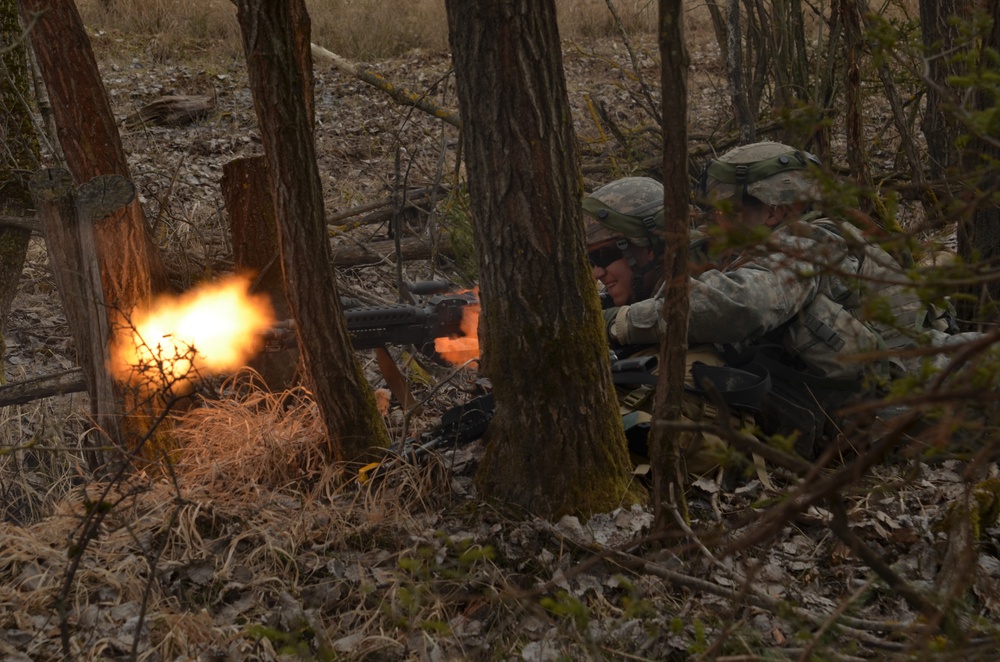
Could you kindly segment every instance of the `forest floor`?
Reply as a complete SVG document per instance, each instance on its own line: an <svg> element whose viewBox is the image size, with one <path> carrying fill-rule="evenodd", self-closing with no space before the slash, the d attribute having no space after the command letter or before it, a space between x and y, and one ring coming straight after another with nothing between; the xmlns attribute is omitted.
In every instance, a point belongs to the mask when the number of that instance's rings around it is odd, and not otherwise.
<svg viewBox="0 0 1000 662"><path fill-rule="evenodd" d="M306 396L298 392L281 396L212 383L174 424L183 445L170 467L135 475L109 489L88 475L79 448L87 402L80 393L1 409L0 658L12 661L77 660L474 659L951 659L959 649L966 659L995 659L1000 632L1000 529L983 531L945 637L831 531L832 513L817 505L786 521L772 515L797 482L775 470L730 482L706 475L690 485L691 531L672 540L650 540L652 512L637 505L583 520L570 517L550 523L479 500L472 482L479 445L446 452L427 467L400 466L378 484L362 486L319 461L320 426ZM123 119L160 95L211 95L216 109L206 118L182 127L121 128L135 181L178 290L225 273L232 265L232 248L219 184L225 162L262 152L244 66L240 61L204 63L195 53L164 62L145 58L141 46L118 34L95 34L94 44L115 115ZM340 72L316 64L316 142L328 216L388 199L399 159L408 187L454 181L457 131ZM903 581L930 597L953 568L949 513L971 495L969 466L957 460L928 463L901 454L853 483L843 496L852 532ZM651 38L636 41L634 64L621 41L564 45L567 78L589 189L624 174L655 174L658 149L636 69L654 90L658 85ZM73 367L72 344L40 240L35 240L9 326L6 378L16 381ZM728 147L716 50L692 51L691 128L693 150ZM474 371L410 370L418 398L428 396L428 414L406 421L396 407L386 413L386 425L398 436L427 429L444 409L467 398L481 386ZM380 73L446 107L456 107L445 54L414 53L372 66ZM394 302L397 276L393 263L374 257L371 263L337 270L344 288L371 301ZM444 276L467 285L471 277L460 258L406 263L402 273L409 281ZM330 238L334 246L387 239L385 222L343 229ZM99 501L115 502L96 537L80 547L80 523ZM431 219L442 227L462 216L456 211ZM369 360L367 374L376 387L381 379ZM770 524L771 534L751 541ZM993 464L980 475L997 476Z"/></svg>

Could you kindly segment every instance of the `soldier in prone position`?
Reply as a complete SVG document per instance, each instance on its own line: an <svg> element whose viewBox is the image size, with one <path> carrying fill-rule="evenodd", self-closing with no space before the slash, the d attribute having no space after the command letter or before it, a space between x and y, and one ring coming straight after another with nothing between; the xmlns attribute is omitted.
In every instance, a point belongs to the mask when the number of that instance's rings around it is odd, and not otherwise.
<svg viewBox="0 0 1000 662"><path fill-rule="evenodd" d="M902 284L904 271L889 254L865 238L856 226L813 209L820 197L813 175L820 164L816 156L780 143L765 142L739 147L706 165L696 194L700 202L715 208L715 222L740 227L759 240L726 263L690 277L689 343L710 348L729 365L767 373L773 385L755 416L767 433L794 435L796 452L808 459L815 457L838 408L855 399L875 395L893 378L915 367L899 360L857 361L853 354L912 346L922 337L946 345L964 338L948 334L942 317L923 303L915 290ZM589 254L595 278L601 282L614 305L604 310L611 347L658 345L669 322L662 314L663 188L656 180L635 177L614 181L584 199ZM864 303L877 297L892 315L881 315L878 321L864 317ZM691 256L696 260L705 259L705 236L697 232Z"/></svg>

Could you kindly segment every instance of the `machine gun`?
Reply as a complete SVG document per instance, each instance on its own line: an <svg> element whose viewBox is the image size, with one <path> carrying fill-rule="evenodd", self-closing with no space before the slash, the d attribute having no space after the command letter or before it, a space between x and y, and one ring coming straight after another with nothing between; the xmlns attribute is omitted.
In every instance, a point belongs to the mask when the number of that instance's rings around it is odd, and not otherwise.
<svg viewBox="0 0 1000 662"><path fill-rule="evenodd" d="M465 336L461 326L464 313L468 306L478 306L478 300L472 292L437 294L429 298L424 305L393 304L380 306L345 306L344 314L353 348L357 350L375 349L389 345L413 345L423 349L436 338ZM276 351L296 347L295 320L288 319L277 323L262 335L266 351Z"/></svg>
<svg viewBox="0 0 1000 662"><path fill-rule="evenodd" d="M349 336L355 350L374 349L377 362L389 389L405 410L418 407L405 378L386 349L386 345L415 345L422 353L433 356L435 352L434 340L438 338L452 338L463 337L462 321L467 309L478 309L479 301L473 292L440 293L451 285L437 280L413 284L408 288L416 295L433 294L421 305L394 304L378 306L363 306L353 299L342 300ZM261 335L265 351L277 351L294 348L297 342L294 320L288 319L277 323Z"/></svg>

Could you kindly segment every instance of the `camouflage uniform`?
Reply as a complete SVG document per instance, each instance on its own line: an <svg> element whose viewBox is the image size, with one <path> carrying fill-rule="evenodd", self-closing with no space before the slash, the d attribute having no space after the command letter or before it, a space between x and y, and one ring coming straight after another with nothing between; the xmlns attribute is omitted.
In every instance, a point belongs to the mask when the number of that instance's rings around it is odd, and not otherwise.
<svg viewBox="0 0 1000 662"><path fill-rule="evenodd" d="M689 342L730 347L732 355L745 357L764 347L780 357L765 364L778 375L788 366L788 390L816 387L808 399L820 406L811 418L821 427L827 413L863 390L878 386L905 368L899 363L851 360L851 354L912 345L922 333L946 335L928 324L927 309L913 289L885 283L901 280L902 268L884 251L870 243L852 225L811 214L782 225L758 246L744 251L735 262L721 270L708 270L690 279ZM701 191L714 201L750 196L772 206L816 199L814 185L805 172L815 158L778 143L759 143L734 150L705 168ZM662 287L652 298L604 311L610 338L621 345L659 343L670 321L661 316L664 304ZM877 297L888 304L890 322L880 322L862 318L862 300ZM743 178L733 176L734 168L742 166ZM765 170L753 171L762 161L769 164ZM811 450L799 450L808 457Z"/></svg>
<svg viewBox="0 0 1000 662"><path fill-rule="evenodd" d="M651 295L662 289L662 277L651 292L643 293L641 284L646 273L660 265L663 248L663 189L660 183L650 178L628 177L601 187L584 200L587 242L589 250L606 245L616 245L632 268L634 279L633 291L647 303L652 303ZM654 402L653 391L657 370L653 369L646 377L654 377L645 382L621 380L625 375L618 372L615 376L623 422L632 452L638 463L646 456L645 442ZM705 345L690 348L687 357L686 388L682 398L683 417L690 422L714 422L720 413L718 408L696 388L693 373L696 364L717 367L725 364L714 347ZM681 441L688 473L704 474L718 467L720 460L727 452L726 444L718 436L705 432L684 432ZM732 407L727 427L749 433L756 423L749 410ZM638 267L630 252L632 246L651 247L657 258L645 268ZM630 348L630 357L653 357L658 354L658 338L651 336L646 348ZM692 243L692 260L703 261L703 241L697 240ZM759 377L743 372L742 377L752 382L759 382Z"/></svg>
<svg viewBox="0 0 1000 662"><path fill-rule="evenodd" d="M780 345L790 356L801 361L806 371L822 377L860 383L864 377L888 378L888 365L850 361L847 355L911 343L913 338L904 331L922 326L923 305L915 292L898 285L884 285L875 281L880 276L898 281L902 270L890 255L867 242L853 225L813 215L787 223L773 232L761 245L745 251L735 263L722 270L708 270L690 280L689 340L693 343L744 346L766 339ZM745 193L773 206L809 200L816 196L813 182L804 174L806 165L816 160L780 143L760 143L735 149L720 159L722 163L741 164L786 158L803 166L745 184ZM620 345L658 343L669 323L658 314L663 305L662 290L652 298L621 307L608 314L609 333ZM890 325L859 319L863 297L886 297L896 322ZM701 189L714 200L726 200L741 194L740 186L713 179L711 163Z"/></svg>

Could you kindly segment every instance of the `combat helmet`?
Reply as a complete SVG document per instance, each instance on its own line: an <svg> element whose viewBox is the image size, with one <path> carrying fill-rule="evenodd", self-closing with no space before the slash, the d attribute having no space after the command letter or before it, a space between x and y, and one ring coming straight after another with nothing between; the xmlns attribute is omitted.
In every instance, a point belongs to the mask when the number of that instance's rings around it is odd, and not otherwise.
<svg viewBox="0 0 1000 662"><path fill-rule="evenodd" d="M769 205L785 205L818 199L818 191L816 183L807 172L810 165L817 167L821 166L819 159L810 153L781 143L764 141L738 147L705 164L697 190L703 200L709 202L728 200L742 202L749 196Z"/></svg>
<svg viewBox="0 0 1000 662"><path fill-rule="evenodd" d="M654 260L640 267L632 253L632 247L650 247L657 258L662 255L664 246L663 234L664 226L664 191L661 183L649 177L628 177L616 180L597 189L583 200L587 247L589 252L600 246L615 246L626 260L633 272L633 291L638 298L644 297L643 277L658 266L659 260Z"/></svg>
<svg viewBox="0 0 1000 662"><path fill-rule="evenodd" d="M588 247L623 238L637 246L650 247L658 254L662 251L664 222L663 217L664 190L661 183L649 177L628 177L616 180L597 189L583 200L586 225L586 242Z"/></svg>

